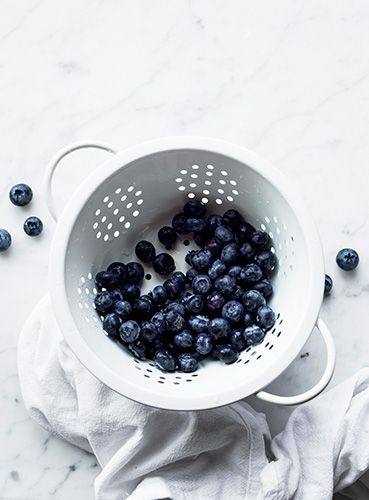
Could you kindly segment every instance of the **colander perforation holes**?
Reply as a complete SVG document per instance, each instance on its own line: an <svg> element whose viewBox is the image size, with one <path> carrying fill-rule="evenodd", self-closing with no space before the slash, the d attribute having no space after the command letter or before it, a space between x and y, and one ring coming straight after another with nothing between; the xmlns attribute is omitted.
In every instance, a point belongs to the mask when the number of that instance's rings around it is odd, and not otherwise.
<svg viewBox="0 0 369 500"><path fill-rule="evenodd" d="M188 198L192 199L195 198L195 193L191 192L187 194Z"/></svg>
<svg viewBox="0 0 369 500"><path fill-rule="evenodd" d="M105 196L103 200L104 203L107 203L109 200L109 196Z"/></svg>
<svg viewBox="0 0 369 500"><path fill-rule="evenodd" d="M195 164L190 167L194 170L198 170L199 169L199 165Z"/></svg>
<svg viewBox="0 0 369 500"><path fill-rule="evenodd" d="M188 185L192 188L196 188L197 184L196 186L196 183L191 183Z"/></svg>
<svg viewBox="0 0 369 500"><path fill-rule="evenodd" d="M96 238L99 239L100 238L102 233L100 231L96 234Z"/></svg>
<svg viewBox="0 0 369 500"><path fill-rule="evenodd" d="M141 199L137 201L137 205L139 205L140 206L143 202L145 200Z"/></svg>
<svg viewBox="0 0 369 500"><path fill-rule="evenodd" d="M220 205L224 202L219 198L218 198L215 200L218 205Z"/></svg>
<svg viewBox="0 0 369 500"><path fill-rule="evenodd" d="M129 193L133 191L134 190L134 186L132 185L130 186L129 186L127 190Z"/></svg>
<svg viewBox="0 0 369 500"><path fill-rule="evenodd" d="M176 177L175 182L179 183L183 182L183 178L177 178Z"/></svg>
<svg viewBox="0 0 369 500"><path fill-rule="evenodd" d="M117 229L114 233L114 237L116 238L119 237L120 233Z"/></svg>
<svg viewBox="0 0 369 500"><path fill-rule="evenodd" d="M207 204L209 202L208 198L204 197L201 199L202 203Z"/></svg>
<svg viewBox="0 0 369 500"><path fill-rule="evenodd" d="M107 206L109 207L107 208L111 208L113 206L113 202L111 201L110 201Z"/></svg>
<svg viewBox="0 0 369 500"><path fill-rule="evenodd" d="M191 178L196 179L198 178L198 174L196 173L191 173L190 176Z"/></svg>
<svg viewBox="0 0 369 500"><path fill-rule="evenodd" d="M210 164L208 164L207 167L207 169L212 170L214 170L214 166Z"/></svg>
<svg viewBox="0 0 369 500"><path fill-rule="evenodd" d="M277 337L281 337L280 336L282 332L280 330L277 335Z"/></svg>
<svg viewBox="0 0 369 500"><path fill-rule="evenodd" d="M127 195L123 195L120 200L123 202L127 199Z"/></svg>
<svg viewBox="0 0 369 500"><path fill-rule="evenodd" d="M258 360L262 357L261 353L260 355L258 355L256 359Z"/></svg>
<svg viewBox="0 0 369 500"><path fill-rule="evenodd" d="M221 185L226 185L226 181L224 179L220 179L219 182Z"/></svg>
<svg viewBox="0 0 369 500"><path fill-rule="evenodd" d="M117 215L119 213L119 209L117 208L113 211L113 215Z"/></svg>
<svg viewBox="0 0 369 500"><path fill-rule="evenodd" d="M98 208L95 213L96 216L99 216L101 212L100 208L99 210Z"/></svg>
<svg viewBox="0 0 369 500"><path fill-rule="evenodd" d="M112 222L111 224L110 222L107 226L107 229L110 230L113 226Z"/></svg>
<svg viewBox="0 0 369 500"><path fill-rule="evenodd" d="M121 194L119 193L123 190L121 188L117 188L115 191L115 194L118 194L116 195Z"/></svg>
<svg viewBox="0 0 369 500"><path fill-rule="evenodd" d="M274 346L274 344L272 344L269 346L269 350L273 350L272 349Z"/></svg>
<svg viewBox="0 0 369 500"><path fill-rule="evenodd" d="M135 368L141 371L141 367L136 365L135 364Z"/></svg>
<svg viewBox="0 0 369 500"><path fill-rule="evenodd" d="M180 191L184 191L186 189L185 186L182 185L178 187L179 192Z"/></svg>
<svg viewBox="0 0 369 500"><path fill-rule="evenodd" d="M146 374L144 374L144 377L149 378L151 378L150 375Z"/></svg>
<svg viewBox="0 0 369 500"><path fill-rule="evenodd" d="M232 196L228 195L227 198L228 201L233 202L234 200L234 198Z"/></svg>
<svg viewBox="0 0 369 500"><path fill-rule="evenodd" d="M164 381L160 380L156 381L161 384L164 384Z"/></svg>

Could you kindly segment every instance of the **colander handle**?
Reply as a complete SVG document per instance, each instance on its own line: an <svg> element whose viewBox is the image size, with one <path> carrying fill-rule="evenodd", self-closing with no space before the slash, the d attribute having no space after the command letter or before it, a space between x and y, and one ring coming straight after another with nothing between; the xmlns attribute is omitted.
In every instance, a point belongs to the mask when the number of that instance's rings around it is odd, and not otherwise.
<svg viewBox="0 0 369 500"><path fill-rule="evenodd" d="M71 153L81 149L92 148L103 150L116 155L117 152L114 148L107 144L98 142L88 141L79 141L71 144L63 148L56 153L50 161L45 172L44 182L44 186L46 197L46 201L51 217L57 222L58 217L54 199L52 193L52 182L55 171L61 160Z"/></svg>
<svg viewBox="0 0 369 500"><path fill-rule="evenodd" d="M261 391L255 394L259 399L272 403L283 405L297 405L309 401L321 393L326 387L332 378L335 366L335 348L332 336L329 330L323 320L319 318L317 322L316 326L322 336L326 346L327 354L326 366L323 374L319 381L312 388L305 392L294 396L280 396Z"/></svg>

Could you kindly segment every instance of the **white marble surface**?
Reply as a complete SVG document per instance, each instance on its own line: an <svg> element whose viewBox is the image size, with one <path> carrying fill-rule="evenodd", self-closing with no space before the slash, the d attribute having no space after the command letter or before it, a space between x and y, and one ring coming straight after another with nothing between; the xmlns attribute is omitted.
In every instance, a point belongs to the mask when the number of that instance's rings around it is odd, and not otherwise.
<svg viewBox="0 0 369 500"><path fill-rule="evenodd" d="M367 243L369 237L368 172L369 143L367 136L369 125L369 61L366 53L369 41L369 3L365 0L324 2L292 0L254 2L241 0L223 1L141 0L134 2L72 0L50 2L36 0L0 1L0 227L10 228L14 241L10 253L0 256L1 295L0 374L0 499L92 499L93 481L99 469L94 458L46 434L29 420L22 403L16 369L16 346L19 330L35 303L47 291L47 257L54 226L47 214L41 184L45 165L55 151L71 141L88 138L103 140L122 148L153 137L177 134L193 134L215 136L245 145L272 161L298 184L319 229L325 253L327 270L335 280L334 292L322 307L322 314L333 331L337 348L337 367L333 385L368 363L368 332L369 253ZM306 387L317 379L325 358L319 338L315 333L303 351L311 355L297 360L274 386L288 394ZM80 168L78 154L56 178L56 190L61 203L88 171ZM36 195L31 207L19 210L7 201L8 187L19 181L30 182ZM352 246L361 253L360 269L351 275L339 272L334 263L335 252L343 246ZM30 213L43 217L46 231L38 241L29 239L21 230L24 218ZM290 410L262 404L274 431L280 429ZM102 155L91 154L90 169L101 161Z"/></svg>

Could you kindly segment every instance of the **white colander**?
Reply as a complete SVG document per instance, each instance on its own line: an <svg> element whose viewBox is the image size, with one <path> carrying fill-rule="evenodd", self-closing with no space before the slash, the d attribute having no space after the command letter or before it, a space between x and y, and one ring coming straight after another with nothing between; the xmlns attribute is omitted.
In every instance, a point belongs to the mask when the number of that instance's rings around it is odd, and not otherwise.
<svg viewBox="0 0 369 500"><path fill-rule="evenodd" d="M295 189L285 177L267 162L248 150L222 141L205 138L173 137L148 142L119 153L107 145L90 142L74 144L57 153L48 166L46 181L48 204L52 216L56 221L56 213L51 191L52 176L61 159L73 151L84 148L98 148L111 152L111 157L87 178L72 197L60 216L52 245L50 261L50 289L55 316L67 342L85 367L106 385L121 394L142 403L166 409L185 410L204 409L228 404L254 394L263 400L283 404L297 404L313 398L325 388L333 375L335 354L332 338L321 319L317 319L323 295L324 275L322 252L316 230L307 211ZM157 232L160 227L169 223L174 214L181 210L186 199L195 197L207 204L209 212L221 213L235 206L255 226L269 232L279 261L278 271L273 281L275 293L270 304L278 316L275 327L267 333L264 342L241 353L237 362L227 366L219 362L203 362L196 373L164 373L156 368L152 361L135 360L125 349L104 335L100 318L94 308L95 287L94 276L111 262L135 260L134 246L141 239L151 240L159 251ZM310 390L297 396L285 397L270 394L260 390L270 383L294 360L316 324L327 346L327 364L321 380ZM178 270L185 270L184 256L189 250L181 237L173 254ZM148 267L145 271L153 276L151 280L144 280L143 291L147 292L163 280Z"/></svg>

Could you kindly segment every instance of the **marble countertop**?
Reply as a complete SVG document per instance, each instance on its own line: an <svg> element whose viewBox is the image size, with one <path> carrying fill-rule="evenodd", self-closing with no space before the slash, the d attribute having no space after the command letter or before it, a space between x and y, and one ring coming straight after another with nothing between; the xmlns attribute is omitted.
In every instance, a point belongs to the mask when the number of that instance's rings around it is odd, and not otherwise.
<svg viewBox="0 0 369 500"><path fill-rule="evenodd" d="M258 2L235 0L231 2L170 0L127 2L68 0L58 3L35 0L3 1L0 22L0 227L8 228L14 237L11 251L0 256L1 295L0 374L0 499L93 499L93 480L100 470L93 457L47 434L29 419L22 403L17 374L16 357L17 336L28 314L47 290L47 258L54 225L47 213L41 184L45 166L55 151L69 142L86 138L106 141L121 148L162 135L202 135L219 137L248 147L270 160L297 183L319 229L325 254L326 268L335 281L332 296L325 301L321 313L334 334L337 350L337 367L332 384L338 383L368 363L366 322L369 317L368 299L369 285L369 210L368 197L369 61L363 50L369 43L369 4L365 0L328 2L287 0ZM314 331L302 354L272 387L291 394L314 384L322 370L325 353L318 335ZM56 177L56 191L60 206L89 171L79 165L79 154L89 154L89 169L102 162L102 153L78 153ZM17 182L28 182L34 189L35 197L31 207L19 210L8 203L8 187ZM335 253L343 246L355 247L361 255L361 264L356 273L340 273L335 264ZM21 228L27 214L41 215L45 224L45 232L38 240L26 237ZM252 402L265 411L274 433L281 429L291 410Z"/></svg>

